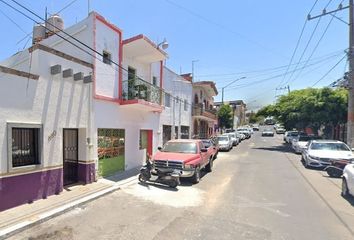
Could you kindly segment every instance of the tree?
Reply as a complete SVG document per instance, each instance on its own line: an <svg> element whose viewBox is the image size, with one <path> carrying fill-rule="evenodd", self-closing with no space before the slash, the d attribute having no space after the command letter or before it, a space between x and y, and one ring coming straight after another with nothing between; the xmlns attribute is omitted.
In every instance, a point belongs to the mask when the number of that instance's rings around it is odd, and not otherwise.
<svg viewBox="0 0 354 240"><path fill-rule="evenodd" d="M333 126L346 122L347 112L347 90L343 89L336 89L324 88L320 89L308 88L307 89L297 90L293 91L287 95L281 96L275 105L269 105L260 110L256 115L267 116L274 116L288 129L296 128L301 129L308 127L318 130L322 126Z"/></svg>
<svg viewBox="0 0 354 240"><path fill-rule="evenodd" d="M233 125L233 120L232 113L233 113L232 109L230 105L221 105L220 109L219 109L217 114L219 123L219 127L222 128L231 128Z"/></svg>

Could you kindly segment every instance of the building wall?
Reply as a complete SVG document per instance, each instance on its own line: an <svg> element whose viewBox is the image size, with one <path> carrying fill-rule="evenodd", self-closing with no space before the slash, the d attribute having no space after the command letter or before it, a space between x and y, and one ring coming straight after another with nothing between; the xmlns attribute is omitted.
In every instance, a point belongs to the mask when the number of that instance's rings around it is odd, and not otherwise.
<svg viewBox="0 0 354 240"><path fill-rule="evenodd" d="M162 134L163 130L163 125L167 125L172 126L172 133L174 130L173 126L189 126L189 128L191 124L192 98L192 84L184 79L180 76L169 69L164 67L164 88L165 92L170 93L174 97L182 99L182 101L177 101L177 99L171 98L171 107L166 107L161 114L160 131ZM187 106L187 111L184 110L184 102L186 99L188 103ZM162 146L162 135L161 133L159 139L160 146ZM178 139L177 133L175 133Z"/></svg>
<svg viewBox="0 0 354 240"><path fill-rule="evenodd" d="M96 94L107 97L118 99L119 93L119 67L112 63L111 64L107 64L103 62L103 58L97 54L98 59L94 59L95 65L95 88ZM121 60L120 58L121 52L120 54L121 41L122 41L120 32L116 31L98 19L95 22L95 41L95 50L101 54L105 51L111 54L111 60L115 63L119 64Z"/></svg>
<svg viewBox="0 0 354 240"><path fill-rule="evenodd" d="M30 58L32 63L25 61L16 67L20 69L28 68L27 64L31 64L31 73L39 75L39 80L33 80L0 72L0 80L1 84L0 91L0 195L5 197L0 197L0 211L17 205L35 200L61 191L63 182L62 176L63 158L63 128L79 128L79 161L84 162L88 161L88 150L86 144L86 130L88 122L88 112L89 86L81 81L75 82L72 77L63 78L62 74L50 75L50 66L58 64L62 65L62 69L71 68L76 72L83 72L88 76L92 69L40 50L35 50ZM11 168L8 162L7 123L42 124L41 164L29 167ZM19 189L27 189L20 192Z"/></svg>
<svg viewBox="0 0 354 240"><path fill-rule="evenodd" d="M102 128L125 129L125 170L128 170L138 166L141 166L144 162L146 154L145 150L139 150L139 142L140 130L153 130L153 152L157 151L158 144L157 140L159 135L158 130L159 130L160 114L144 111L139 111L133 106L120 106L114 103L100 100L95 100L94 103L95 121L95 125L94 129ZM97 157L97 145L94 150ZM97 142L97 138L92 141Z"/></svg>

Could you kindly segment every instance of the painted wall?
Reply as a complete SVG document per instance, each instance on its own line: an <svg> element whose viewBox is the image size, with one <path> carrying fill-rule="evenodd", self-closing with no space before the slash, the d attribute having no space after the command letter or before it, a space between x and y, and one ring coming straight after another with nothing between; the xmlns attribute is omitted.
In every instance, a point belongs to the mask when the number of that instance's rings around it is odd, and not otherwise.
<svg viewBox="0 0 354 240"><path fill-rule="evenodd" d="M139 138L141 129L153 130L153 151L157 151L158 143L155 139L158 139L158 134L160 118L160 114L145 111L141 109L137 109L133 106L128 105L124 106L117 105L116 103L99 100L95 100L94 103L95 127L96 133L98 128L108 128L125 129L125 169L128 170L142 165L145 158L145 150L139 150ZM94 148L95 156L97 156L97 144ZM97 143L97 133L94 142Z"/></svg>
<svg viewBox="0 0 354 240"><path fill-rule="evenodd" d="M119 67L112 63L110 64L103 63L103 58L97 54L97 59L95 59L96 89L96 94L108 97L117 99L119 94L118 95L119 81ZM101 54L105 51L111 54L111 60L119 65L120 48L121 38L119 33L113 30L101 21L98 18L95 22L95 50Z"/></svg>
<svg viewBox="0 0 354 240"><path fill-rule="evenodd" d="M191 105L192 101L192 84L171 70L165 67L164 70L164 90L169 93L176 98L182 99L182 101L178 101L175 99L171 99L171 107L166 107L161 114L160 131L162 133L162 129L162 125L181 126L191 126L191 120L192 116L191 115L192 109ZM188 104L187 105L187 111L184 110L184 100L187 100ZM162 139L162 134L159 138L160 147L163 142Z"/></svg>
<svg viewBox="0 0 354 240"><path fill-rule="evenodd" d="M72 77L68 78L63 78L61 74L55 75L50 75L50 66L58 64L62 65L62 69L71 68L76 72L81 71L86 74L90 73L91 69L43 51L37 50L32 53L31 73L40 75L39 81L29 80L25 78L1 73L0 78L2 85L0 89L0 149L1 154L0 169L1 173L6 173L8 168L7 163L7 129L6 122L30 123L43 124L43 167L62 165L62 136L63 128L87 128L88 108L89 86L81 81L75 83ZM87 160L87 151L80 149L79 160ZM54 133L56 134L49 142L48 137Z"/></svg>

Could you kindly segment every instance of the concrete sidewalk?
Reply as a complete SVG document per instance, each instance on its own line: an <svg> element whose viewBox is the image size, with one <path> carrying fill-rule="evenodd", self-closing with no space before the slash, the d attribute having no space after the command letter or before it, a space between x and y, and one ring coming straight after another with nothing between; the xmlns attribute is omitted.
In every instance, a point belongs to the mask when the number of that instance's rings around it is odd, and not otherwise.
<svg viewBox="0 0 354 240"><path fill-rule="evenodd" d="M4 239L16 233L59 215L81 205L117 190L122 186L132 184L137 182L137 175L140 169L136 168L107 178L102 178L92 184L82 185L76 185L67 187L58 195L51 196L46 199L38 200L30 204L26 204L1 212L0 213L0 239Z"/></svg>

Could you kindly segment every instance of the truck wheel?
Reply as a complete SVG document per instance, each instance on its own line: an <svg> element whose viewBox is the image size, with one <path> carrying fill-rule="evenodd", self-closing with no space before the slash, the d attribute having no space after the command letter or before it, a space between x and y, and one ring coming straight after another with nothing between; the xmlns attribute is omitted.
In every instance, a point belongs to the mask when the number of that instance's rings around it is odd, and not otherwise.
<svg viewBox="0 0 354 240"><path fill-rule="evenodd" d="M207 172L212 172L213 164L213 158L211 158L210 160L209 158L209 163L207 164L205 168Z"/></svg>
<svg viewBox="0 0 354 240"><path fill-rule="evenodd" d="M168 187L175 188L178 186L178 182L176 181L170 181L168 185L170 186Z"/></svg>
<svg viewBox="0 0 354 240"><path fill-rule="evenodd" d="M194 174L192 177L192 183L196 184L200 182L200 168L198 167L196 167Z"/></svg>

